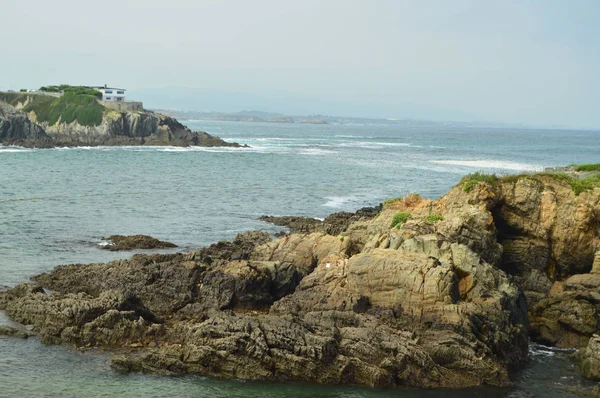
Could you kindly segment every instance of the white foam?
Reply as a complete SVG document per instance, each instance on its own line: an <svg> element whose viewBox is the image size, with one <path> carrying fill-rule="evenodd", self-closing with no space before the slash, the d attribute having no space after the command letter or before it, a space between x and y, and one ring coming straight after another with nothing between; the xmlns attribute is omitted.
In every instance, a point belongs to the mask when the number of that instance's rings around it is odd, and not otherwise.
<svg viewBox="0 0 600 398"><path fill-rule="evenodd" d="M0 148L0 153L23 153L32 152L32 150L30 149L11 148L10 148Z"/></svg>
<svg viewBox="0 0 600 398"><path fill-rule="evenodd" d="M380 149L386 147L407 147L414 146L409 143L392 143L388 142L370 141L353 141L351 142L344 142L339 144L339 146L346 147L354 147L370 149Z"/></svg>
<svg viewBox="0 0 600 398"><path fill-rule="evenodd" d="M324 198L329 200L322 206L326 207L339 208L350 202L358 200L357 199L357 197L352 195L353 196L329 196Z"/></svg>
<svg viewBox="0 0 600 398"><path fill-rule="evenodd" d="M500 169L520 171L541 171L543 167L536 165L508 161L490 160L431 160L432 163L467 167L493 169Z"/></svg>
<svg viewBox="0 0 600 398"><path fill-rule="evenodd" d="M338 153L335 151L326 149L316 148L308 148L304 149L300 149L298 154L305 155L328 155Z"/></svg>

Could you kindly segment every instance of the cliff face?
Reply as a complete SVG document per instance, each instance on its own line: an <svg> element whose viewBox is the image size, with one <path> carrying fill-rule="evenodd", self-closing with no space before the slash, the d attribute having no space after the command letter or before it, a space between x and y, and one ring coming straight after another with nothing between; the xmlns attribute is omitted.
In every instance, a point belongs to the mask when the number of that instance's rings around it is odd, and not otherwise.
<svg viewBox="0 0 600 398"><path fill-rule="evenodd" d="M529 337L552 345L584 347L600 326L600 217L599 188L591 188L577 195L564 177L539 175L506 178L490 183L461 183L439 200L426 200L412 194L375 209L332 215L322 223L304 219L272 219L300 231L275 239L263 232L247 232L231 242L222 242L188 254L144 255L103 264L61 266L36 278L36 284L23 284L0 294L0 308L18 322L34 325L44 342L106 347L116 350L111 366L123 371L143 371L167 374L188 373L257 380L302 380L323 383L349 383L378 386L465 387L481 384L509 385L509 370L527 359ZM598 356L586 351L584 360Z"/></svg>
<svg viewBox="0 0 600 398"><path fill-rule="evenodd" d="M173 118L147 111L125 111L107 110L104 114L100 126L82 126L77 121L68 124L59 122L51 126L46 122L39 123L53 139L56 146L143 145L196 146L225 146L240 147L238 143L230 143L203 132L193 132ZM37 120L35 112L30 112L29 117L33 120Z"/></svg>
<svg viewBox="0 0 600 398"><path fill-rule="evenodd" d="M141 110L124 111L103 107L92 98L91 103L81 104L76 102L76 97L70 103L66 100L59 104L60 98L41 94L13 93L0 93L0 101L5 100L14 106L13 110L22 110L21 117L26 115L30 122L26 125L31 126L28 135L32 141L29 146L45 147L50 146L106 146L133 145L200 146L212 147L216 146L239 147L238 143L230 143L204 132L193 132L173 118L149 111ZM88 112L97 116L83 124L75 117L73 121L67 122L69 115L72 120L74 111L84 115ZM44 131L52 140L52 144L48 143L48 138L34 133L34 131ZM57 112L59 116L52 119L49 115ZM60 112L55 110L61 108Z"/></svg>
<svg viewBox="0 0 600 398"><path fill-rule="evenodd" d="M26 114L18 110L7 103L0 100L0 144L5 145L14 145L28 147L39 147L43 148L52 146L52 139L44 132L43 128L29 120Z"/></svg>

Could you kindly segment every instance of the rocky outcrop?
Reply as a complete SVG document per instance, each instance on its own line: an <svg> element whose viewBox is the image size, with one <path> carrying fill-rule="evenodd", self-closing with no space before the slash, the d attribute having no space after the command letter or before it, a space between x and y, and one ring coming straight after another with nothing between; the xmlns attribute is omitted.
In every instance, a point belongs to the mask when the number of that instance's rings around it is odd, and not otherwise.
<svg viewBox="0 0 600 398"><path fill-rule="evenodd" d="M510 368L522 362L527 355L527 314L522 294L503 272L488 263L465 244L446 240L432 225L422 227L428 234L417 234L415 228L390 231L389 223L395 209L384 209L379 217L352 223L344 232L346 238L323 233L293 234L272 241L266 233L252 232L189 254L141 255L104 264L62 266L36 278L36 285L21 285L0 295L0 304L12 319L32 325L46 343L70 342L81 346L118 347L111 366L124 371L146 371L166 374L187 373L259 380L302 380L323 383L350 383L377 386L465 387L481 384L508 385ZM412 207L427 210L421 202ZM48 295L39 286L52 290Z"/></svg>
<svg viewBox="0 0 600 398"><path fill-rule="evenodd" d="M301 380L322 383L349 383L376 386L465 387L482 384L508 385L509 371L527 359L528 336L550 345L583 347L598 330L600 287L598 259L598 189L576 194L564 180L546 174L504 178L491 183L460 184L439 200L426 200L414 194L365 212L335 214L324 221L300 219L276 220L298 230L275 240L263 232L250 232L190 253L143 255L102 264L60 266L28 283L0 293L0 308L19 323L32 324L45 342L107 347L115 350L111 366L122 371L141 371L169 374L189 373L256 380ZM593 363L594 347L583 356Z"/></svg>
<svg viewBox="0 0 600 398"><path fill-rule="evenodd" d="M107 109L99 126L83 126L76 122L68 124L58 122L52 126L45 122L39 123L53 139L56 146L98 146L102 145L109 146L134 145L165 146L194 146L213 147L217 146L234 147L241 147L236 143L230 143L204 132L193 132L173 118L149 111L137 112L117 111ZM36 120L35 113L30 113L30 119Z"/></svg>
<svg viewBox="0 0 600 398"><path fill-rule="evenodd" d="M578 369L582 376L588 379L600 381L600 335L594 335L589 341L588 345L577 353L576 357L578 364Z"/></svg>
<svg viewBox="0 0 600 398"><path fill-rule="evenodd" d="M0 145L13 145L27 147L32 147L45 148L53 146L52 140L45 132L43 128L29 120L26 114L18 110L14 107L5 102L0 100Z"/></svg>
<svg viewBox="0 0 600 398"><path fill-rule="evenodd" d="M13 337L25 339L29 338L29 334L16 328L4 325L0 325L0 336Z"/></svg>
<svg viewBox="0 0 600 398"><path fill-rule="evenodd" d="M100 247L103 249L113 251L120 251L142 249L150 249L173 248L178 246L170 242L162 241L147 235L134 235L130 236L116 235L112 235L107 238L102 238L106 240L106 244Z"/></svg>
<svg viewBox="0 0 600 398"><path fill-rule="evenodd" d="M323 220L308 217L288 216L279 217L271 216L261 216L259 220L271 223L280 226L284 226L289 228L291 233L310 233L320 231L332 235L338 235L345 231L351 223L368 220L376 217L381 209L381 205L377 207L368 207L362 208L353 213L349 212L342 212L334 213Z"/></svg>
<svg viewBox="0 0 600 398"><path fill-rule="evenodd" d="M167 146L240 147L239 143L230 143L204 132L193 132L173 118L147 110L138 110L122 111L99 106L102 117L100 124L81 125L77 120L69 123L62 122L60 118L52 124L38 117L34 109L46 109L48 100L52 101L54 96L24 93L0 93L0 142L5 144L41 147L64 146L117 146L132 145ZM1 115L9 111L14 122L8 123L1 121L7 118ZM14 107L6 103L11 102Z"/></svg>

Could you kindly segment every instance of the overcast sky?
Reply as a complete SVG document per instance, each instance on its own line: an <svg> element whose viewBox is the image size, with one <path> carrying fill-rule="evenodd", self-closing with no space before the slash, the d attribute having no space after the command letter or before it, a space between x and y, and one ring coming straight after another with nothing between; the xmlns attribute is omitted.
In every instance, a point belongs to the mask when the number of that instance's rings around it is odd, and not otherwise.
<svg viewBox="0 0 600 398"><path fill-rule="evenodd" d="M234 0L106 0L98 1L68 0L0 0L2 43L0 47L0 89L32 88L47 84L106 84L131 89L162 88L188 88L199 89L205 98L196 100L189 108L212 109L211 92L217 97L225 91L239 109L256 109L259 104L274 111L306 113L331 113L361 116L465 119L595 128L600 127L600 0L483 1L455 0L430 1L376 0ZM164 104L152 103L154 107L169 105L167 97Z"/></svg>

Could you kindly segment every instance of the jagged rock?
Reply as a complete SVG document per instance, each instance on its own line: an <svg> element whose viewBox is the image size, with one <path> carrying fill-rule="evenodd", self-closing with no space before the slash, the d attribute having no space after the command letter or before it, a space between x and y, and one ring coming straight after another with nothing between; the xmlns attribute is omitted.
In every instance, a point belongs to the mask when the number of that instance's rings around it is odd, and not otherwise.
<svg viewBox="0 0 600 398"><path fill-rule="evenodd" d="M280 217L270 216L261 216L259 220L271 223L280 226L284 226L289 228L291 233L310 233L323 230L322 229L323 222L321 220L307 217L287 216Z"/></svg>
<svg viewBox="0 0 600 398"><path fill-rule="evenodd" d="M532 338L545 344L561 347L584 347L592 335L600 330L600 275L594 274L579 274L571 277L561 282L555 282L550 290L548 297L542 299L531 309L532 317L531 329Z"/></svg>
<svg viewBox="0 0 600 398"><path fill-rule="evenodd" d="M287 216L280 217L268 216L262 216L258 219L280 226L284 226L289 228L291 233L311 233L320 231L332 235L338 235L347 230L350 224L356 222L369 220L377 216L382 206L376 207L368 207L362 208L354 213L348 212L343 212L333 213L322 221L321 220L307 217Z"/></svg>
<svg viewBox="0 0 600 398"><path fill-rule="evenodd" d="M19 330L19 329L4 325L0 325L0 336L14 337L19 338L26 339L30 336L29 333Z"/></svg>
<svg viewBox="0 0 600 398"><path fill-rule="evenodd" d="M0 307L19 322L35 324L45 342L121 347L111 364L120 371L144 371L165 374L189 373L256 380L301 380L322 383L350 383L377 386L464 387L481 384L508 385L510 369L526 360L530 314L533 339L559 346L584 346L599 327L600 279L594 262L598 247L599 196L594 192L575 196L562 181L546 176L524 176L500 180L497 184L475 183L467 193L460 184L439 200L426 200L415 195L384 205L376 217L340 213L331 219L337 235L325 234L324 224L272 240L265 232L251 232L188 254L140 256L103 264L61 266L35 279L38 285L21 285L0 294ZM391 221L398 212L408 213L404 223L392 228ZM40 286L54 290L50 295L42 293Z"/></svg>
<svg viewBox="0 0 600 398"><path fill-rule="evenodd" d="M75 121L69 123L61 122L60 118L53 124L39 119L34 110L25 113L20 109L28 109L28 105L39 103L47 100L48 96L41 94L15 93L0 93L0 143L7 145L16 145L45 148L55 146L104 146L143 145L165 146L242 147L238 143L228 142L204 132L193 132L174 118L146 110L122 111L109 108L103 108L101 124L97 125L82 125ZM6 102L14 103L14 107Z"/></svg>
<svg viewBox="0 0 600 398"><path fill-rule="evenodd" d="M150 249L173 248L178 246L170 242L162 241L147 235L134 235L130 236L116 235L112 235L107 238L103 238L108 244L100 247L103 249L113 251L119 251L141 249Z"/></svg>
<svg viewBox="0 0 600 398"><path fill-rule="evenodd" d="M13 145L27 147L49 148L53 146L53 141L45 132L43 128L28 119L26 114L5 102L0 99L0 144L5 145Z"/></svg>
<svg viewBox="0 0 600 398"><path fill-rule="evenodd" d="M577 355L578 369L582 376L588 379L600 381L600 335L594 335L589 340L587 347L582 349Z"/></svg>

